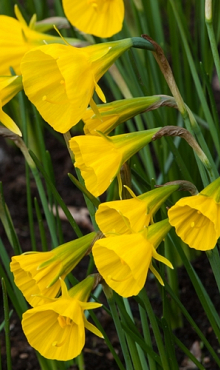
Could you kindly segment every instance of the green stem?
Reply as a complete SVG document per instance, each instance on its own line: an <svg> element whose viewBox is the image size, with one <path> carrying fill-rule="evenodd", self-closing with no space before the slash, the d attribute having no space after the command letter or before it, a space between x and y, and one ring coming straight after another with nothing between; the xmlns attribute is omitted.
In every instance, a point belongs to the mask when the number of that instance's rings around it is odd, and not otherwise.
<svg viewBox="0 0 220 370"><path fill-rule="evenodd" d="M187 109L174 78L172 70L166 57L161 47L152 39L148 36L144 36L153 43L155 50L153 53L155 59L170 89L185 123L187 129L192 135L193 133L191 127L191 121L195 122L195 118L193 116L192 112ZM216 179L213 176L212 166L209 160L205 154L202 150L197 143L196 147L194 144L193 148L197 155L196 160L200 171L200 173L205 187L208 181L207 176L205 172L203 167L197 157L201 160L203 164L209 172L211 180Z"/></svg>
<svg viewBox="0 0 220 370"><path fill-rule="evenodd" d="M56 247L58 244L55 227L54 228L53 218L50 212L48 207L48 203L40 176L34 161L33 160L30 155L28 149L22 139L16 135L12 135L12 139L23 154L27 163L28 163L33 175L37 186L41 201L44 211L48 226L52 241L53 247Z"/></svg>
<svg viewBox="0 0 220 370"><path fill-rule="evenodd" d="M205 368L195 357L188 349L177 337L173 335L174 340L178 346L186 355L197 367L200 370L205 370Z"/></svg>
<svg viewBox="0 0 220 370"><path fill-rule="evenodd" d="M161 334L157 323L156 317L154 313L151 305L145 290L143 288L139 294L140 299L142 300L148 316L151 324L152 325L152 329L154 333L155 338L158 348L161 360L163 366L163 370L170 370L170 367L167 358L165 349L161 338Z"/></svg>
<svg viewBox="0 0 220 370"><path fill-rule="evenodd" d="M14 250L14 253L17 255L22 253L22 250L19 242L18 237L13 224L10 214L4 199L2 183L0 181L0 220L1 220L8 238L10 243Z"/></svg>
<svg viewBox="0 0 220 370"><path fill-rule="evenodd" d="M131 357L133 363L134 369L143 370L144 370L142 366L138 352L136 345L129 335L125 334L129 349L129 350ZM146 368L145 370L147 370Z"/></svg>
<svg viewBox="0 0 220 370"><path fill-rule="evenodd" d="M209 251L206 252L208 258L211 266L212 267L212 271L214 275L219 291L220 293L220 258L219 253L217 245L213 250Z"/></svg>
<svg viewBox="0 0 220 370"><path fill-rule="evenodd" d="M79 227L75 221L69 210L65 204L63 200L57 191L54 185L51 181L50 177L49 177L47 172L34 154L35 153L31 153L31 156L36 164L38 168L42 174L44 178L48 184L56 200L64 212L67 218L73 229L78 237L80 237L83 235Z"/></svg>
<svg viewBox="0 0 220 370"><path fill-rule="evenodd" d="M183 43L188 61L191 71L194 82L196 87L197 93L200 99L201 103L206 119L206 120L209 124L211 134L217 151L219 156L220 156L220 152L219 137L213 120L206 100L203 91L197 72L195 64L188 44L187 41L182 23L177 9L177 5L175 1L173 0L169 0L173 10Z"/></svg>
<svg viewBox="0 0 220 370"><path fill-rule="evenodd" d="M125 370L125 369L119 358L114 349L110 341L98 320L95 315L93 311L91 309L90 314L90 315L96 326L102 333L105 340L105 342L112 354L117 364L119 369L121 370ZM126 370L128 370L127 368Z"/></svg>
<svg viewBox="0 0 220 370"><path fill-rule="evenodd" d="M34 230L34 229L33 210L31 197L30 178L30 170L26 162L25 164L26 180L27 198L27 203L28 215L30 234L32 250L35 251L37 250L36 240Z"/></svg>
<svg viewBox="0 0 220 370"><path fill-rule="evenodd" d="M41 214L37 199L38 198L34 198L35 209L38 222L38 226L39 228L41 241L42 251L48 251L47 240L46 241L46 236L43 224L43 220Z"/></svg>
<svg viewBox="0 0 220 370"><path fill-rule="evenodd" d="M151 42L148 41L142 38L138 37L132 37L131 39L133 44L132 47L137 48L144 49L152 51L154 51L154 47Z"/></svg>
<svg viewBox="0 0 220 370"><path fill-rule="evenodd" d="M183 115L183 117L187 130L194 135L195 131L196 131L199 138L200 146L202 143L202 148L204 151L204 147L208 152L209 160L206 156L202 162L206 168L209 174L210 180L213 181L216 179L217 174L215 165L208 148L206 144L200 129L195 119L192 114L192 112L190 116L187 110ZM202 178L204 187L208 185L209 183L205 170L200 161L199 161L197 156L195 156L199 170L201 177ZM210 164L210 160L211 158L211 162Z"/></svg>
<svg viewBox="0 0 220 370"><path fill-rule="evenodd" d="M220 321L219 316L211 300L204 287L189 261L184 252L181 245L178 243L176 235L173 232L173 236L171 238L171 231L168 235L170 241L177 250L181 258L193 285L196 293L207 316L209 320L213 330L220 344Z"/></svg>
<svg viewBox="0 0 220 370"><path fill-rule="evenodd" d="M135 343L135 342L130 336L126 334L126 337L130 351L132 359L134 366L135 369L140 369L148 370L147 364L145 359L145 364L144 361L143 352L139 345ZM133 316L131 310L128 300L125 298L123 298L123 303L128 314L132 321L134 322ZM122 312L120 312L122 318L122 322L124 322L124 318ZM120 299L122 298L120 297L119 297Z"/></svg>
<svg viewBox="0 0 220 370"><path fill-rule="evenodd" d="M53 246L54 247L58 246L58 242L55 230L53 221L52 220L51 214L48 208L48 204L46 196L44 190L39 174L36 167L35 166L31 168L32 172L33 175L35 179L42 204L47 222L50 233Z"/></svg>
<svg viewBox="0 0 220 370"><path fill-rule="evenodd" d="M218 354L216 354L213 348L210 344L209 342L199 328L186 309L179 299L167 283L166 281L165 283L165 288L167 292L172 298L178 306L181 311L186 318L189 323L193 329L198 335L200 339L204 344L211 355L218 365L219 367L220 365L220 360L218 356Z"/></svg>
<svg viewBox="0 0 220 370"><path fill-rule="evenodd" d="M160 323L162 327L166 351L167 356L170 366L170 370L174 370L178 369L178 365L176 356L175 351L175 346L173 338L173 334L171 329L170 322L169 322L164 318L166 317L162 317Z"/></svg>
<svg viewBox="0 0 220 370"><path fill-rule="evenodd" d="M138 306L139 308L140 316L142 325L143 333L145 341L147 344L152 350L153 351L152 343L150 334L149 325L147 318L146 312L143 307L139 304ZM156 362L155 362L153 358L148 353L147 357L149 365L150 370L157 370Z"/></svg>
<svg viewBox="0 0 220 370"><path fill-rule="evenodd" d="M1 282L2 282L3 298L4 317L5 323L5 334L6 350L7 366L7 370L12 370L11 355L10 335L9 313L8 300L6 287L4 279L2 277Z"/></svg>
<svg viewBox="0 0 220 370"><path fill-rule="evenodd" d="M207 30L212 52L218 78L218 79L220 83L220 61L218 49L216 42L213 26L212 9L212 0L206 0L205 5L205 19Z"/></svg>
<svg viewBox="0 0 220 370"><path fill-rule="evenodd" d="M108 303L111 311L112 316L115 326L119 339L123 354L126 366L126 370L133 370L133 368L128 350L123 329L122 330L121 324L116 307L114 298L112 297L108 299Z"/></svg>
<svg viewBox="0 0 220 370"><path fill-rule="evenodd" d="M77 358L77 362L79 369L80 370L85 370L85 366L83 353L81 351L81 353Z"/></svg>
<svg viewBox="0 0 220 370"><path fill-rule="evenodd" d="M218 171L215 164L207 144L202 133L201 129L196 120L196 119L188 107L187 108L189 122L186 124L191 128L187 130L189 130L191 129L195 135L202 149L207 156L211 165L209 173L210 177L210 180L213 181L217 178L218 178ZM204 184L204 186L208 185L209 184ZM212 172L213 170L213 174Z"/></svg>
<svg viewBox="0 0 220 370"><path fill-rule="evenodd" d="M179 282L178 277L177 266L176 261L178 261L178 255L177 251L168 244L168 242L167 237L164 242L165 244L165 257L173 264L174 268L172 271L170 268L166 268L166 272L170 286L175 293L178 298L179 296ZM168 301L164 293L164 298L166 301L167 306L168 304L168 308L166 311L167 316L165 316L167 321L172 329L180 328L183 326L183 322L181 312L179 308L174 301Z"/></svg>

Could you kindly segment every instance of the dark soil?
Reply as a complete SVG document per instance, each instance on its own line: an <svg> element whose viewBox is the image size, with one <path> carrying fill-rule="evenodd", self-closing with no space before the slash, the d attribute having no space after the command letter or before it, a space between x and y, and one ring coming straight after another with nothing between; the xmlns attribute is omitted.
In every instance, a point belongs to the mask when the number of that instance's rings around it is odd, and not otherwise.
<svg viewBox="0 0 220 370"><path fill-rule="evenodd" d="M23 251L30 251L30 238L26 206L26 192L25 169L23 157L18 149L0 137L0 180L2 181L5 200L8 207ZM51 134L46 134L46 146L51 154L54 168L57 189L67 205L80 208L85 207L83 196L74 186L67 176L68 172L74 173L70 159L64 145L56 140ZM195 321L216 352L220 352L220 347L205 314L185 269L181 267L178 272L179 276L180 297L181 301ZM29 345L21 329L20 320L14 311L10 320L12 365L13 370L39 370L40 368L35 352ZM116 370L118 367L104 341L87 332L84 351L85 370ZM200 349L199 337L185 319L183 327L175 330L175 334L185 345L189 350L193 348L202 356L204 368L212 370L217 370L218 368L205 347ZM208 292L218 312L220 312L220 298L206 254L202 254L193 264L195 269ZM106 331L116 352L121 356L121 351L117 335L111 319L102 308L95 313ZM162 317L162 304L157 284L153 278L149 276L146 287L152 305L158 317ZM65 242L75 238L75 234L68 222L62 220L62 228ZM74 269L74 274L79 280L85 277L88 260L84 260ZM188 369L193 368L180 350L176 348L177 357L180 369ZM0 341L2 356L3 370L7 370L6 361L4 332L0 332ZM10 256L14 254L3 228L0 223L0 236ZM139 327L140 321L136 303L131 298L131 303L137 327ZM39 198L35 183L32 178L31 185L32 197ZM36 225L37 249L41 250L38 226ZM2 294L0 300L0 324L3 319ZM86 224L80 225L84 234L90 231ZM77 365L71 365L70 369L77 369Z"/></svg>

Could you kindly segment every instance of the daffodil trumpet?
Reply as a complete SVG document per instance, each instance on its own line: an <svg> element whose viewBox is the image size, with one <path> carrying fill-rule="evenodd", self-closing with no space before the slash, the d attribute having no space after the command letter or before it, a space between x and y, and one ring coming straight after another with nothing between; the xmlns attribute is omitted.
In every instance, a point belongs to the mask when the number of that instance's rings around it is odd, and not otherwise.
<svg viewBox="0 0 220 370"><path fill-rule="evenodd" d="M168 214L170 224L175 227L176 234L190 247L202 251L207 251L214 248L218 239L220 236L220 226L219 222L220 218L220 178L218 178L201 191L199 194L192 196L182 198L173 206L169 209Z"/></svg>
<svg viewBox="0 0 220 370"><path fill-rule="evenodd" d="M151 141L153 136L161 128L156 128L149 130L136 132L108 137L101 133L99 134L102 136L95 136L91 138L91 136L78 136L71 138L69 142L70 148L74 154L75 158L75 167L79 168L87 188L94 196L98 196L105 192L119 172L122 165L136 153Z"/></svg>
<svg viewBox="0 0 220 370"><path fill-rule="evenodd" d="M27 301L33 306L41 305L45 303L45 297L52 298L56 297L60 290L60 282L59 277L65 278L70 271L74 268L85 255L90 248L96 233L92 231L92 233L77 239L61 245L48 252L28 252L21 255L13 256L10 264L10 268L14 276L15 283L22 292Z"/></svg>
<svg viewBox="0 0 220 370"><path fill-rule="evenodd" d="M122 40L105 43L79 48L68 45L51 44L42 46L31 50L27 52L21 62L21 68L23 79L24 90L29 99L36 107L43 118L57 131L64 134L68 131L81 120L89 104L96 113L97 110L92 98L95 90L101 101L106 102L105 96L98 83L99 79L104 75L109 68L124 52L132 47L138 47L138 39L143 40L140 38L131 38Z"/></svg>
<svg viewBox="0 0 220 370"><path fill-rule="evenodd" d="M124 297L129 297L133 295L137 295L143 287L146 281L148 270L151 269L153 273L156 271L152 266L152 258L153 258L167 265L168 267L173 268L172 264L164 257L158 254L156 249L169 231L171 227L167 218L166 219L134 233L117 235L117 234L96 241L92 249L95 263L100 274L108 285L120 295ZM155 276L157 277L161 284L164 284L159 274L156 272Z"/></svg>
<svg viewBox="0 0 220 370"><path fill-rule="evenodd" d="M63 361L66 361L74 358L80 354L85 343L85 327L99 337L103 338L102 334L94 325L87 321L83 311L94 309L103 305L93 302L87 302L95 281L95 276L91 275L68 291L64 282L60 277L60 284L62 292L61 296L52 300L48 300L45 304L38 306L28 310L23 314L22 327L29 343L34 348L45 358Z"/></svg>
<svg viewBox="0 0 220 370"><path fill-rule="evenodd" d="M82 118L84 124L84 130L85 134L98 135L98 131L108 134L115 128L122 123L132 118L138 114L156 109L162 106L169 106L176 107L175 102L173 98L169 96L163 95L153 95L155 96L142 97L127 99L119 100L109 103L97 105L97 107L99 114L95 114L91 107L87 108Z"/></svg>
<svg viewBox="0 0 220 370"><path fill-rule="evenodd" d="M136 233L148 226L153 219L153 216L169 196L175 191L179 189L179 185L167 185L167 186L156 188L131 199L112 201L100 204L95 215L96 221L101 231L106 237L114 235Z"/></svg>

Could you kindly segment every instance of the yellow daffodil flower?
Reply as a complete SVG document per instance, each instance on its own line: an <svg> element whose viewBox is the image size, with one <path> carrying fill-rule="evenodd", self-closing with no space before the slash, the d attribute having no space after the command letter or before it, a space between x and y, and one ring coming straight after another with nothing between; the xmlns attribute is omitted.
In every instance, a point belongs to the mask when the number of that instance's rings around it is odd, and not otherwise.
<svg viewBox="0 0 220 370"><path fill-rule="evenodd" d="M102 334L95 326L88 322L84 314L84 310L88 310L98 308L102 304L87 301L95 280L93 276L88 276L87 278L68 291L63 280L61 278L62 296L56 299L52 299L47 303L28 310L23 314L22 327L29 343L34 348L45 358L66 361L76 357L80 354L85 343L85 328L102 338Z"/></svg>
<svg viewBox="0 0 220 370"><path fill-rule="evenodd" d="M137 232L128 234L111 236L96 241L92 249L92 251L97 269L108 285L120 295L124 297L129 297L133 295L137 295L144 286L149 268L151 269L162 285L163 281L157 272L153 267L151 262L153 258L165 264L171 268L173 268L171 263L167 259L156 252L157 247L169 231L171 227L167 218L166 220L159 222L148 227L138 233Z"/></svg>
<svg viewBox="0 0 220 370"><path fill-rule="evenodd" d="M1 51L0 58L0 75L10 75L10 67L12 67L16 74L20 74L20 63L22 58L27 51L39 45L43 45L45 41L46 43L55 42L59 42L60 38L56 37L46 34L35 31L29 27L26 23L19 10L16 5L15 12L18 20L14 18L3 15L0 15L0 47Z"/></svg>
<svg viewBox="0 0 220 370"><path fill-rule="evenodd" d="M169 209L168 214L170 224L175 227L175 230L178 236L187 244L192 248L203 251L209 250L214 248L218 239L220 236L220 222L219 224L220 216L220 178L219 178L205 188L198 194L193 196L185 197L179 200L174 206Z"/></svg>
<svg viewBox="0 0 220 370"><path fill-rule="evenodd" d="M106 38L111 36L117 33L121 30L124 17L124 5L123 0L83 0L79 1L75 0L63 0L64 11L68 19L72 24L74 26L85 33L94 35L100 37Z"/></svg>
<svg viewBox="0 0 220 370"><path fill-rule="evenodd" d="M75 166L81 170L81 174L84 179L87 189L95 196L101 195L109 186L119 172L121 167L128 159L151 141L154 134L161 128L158 128L149 130L114 136L115 137L106 137L105 135L99 136L77 136L70 139L69 144L75 156Z"/></svg>
<svg viewBox="0 0 220 370"><path fill-rule="evenodd" d="M21 132L17 125L15 123L2 109L2 107L14 97L23 87L22 83L21 76L8 76L10 77L4 76L6 77L0 77L0 122L10 130L16 134L20 136L22 136Z"/></svg>
<svg viewBox="0 0 220 370"><path fill-rule="evenodd" d="M114 102L100 105L97 106L99 113L99 115L94 114L93 110L90 108L88 108L82 118L85 124L84 129L85 134L98 135L97 131L101 131L107 135L116 127L120 124L130 119L136 115L149 110L155 109L162 104L163 98L155 95L155 96L126 99L115 101Z"/></svg>
<svg viewBox="0 0 220 370"><path fill-rule="evenodd" d="M112 201L100 204L95 215L96 221L102 233L106 236L125 234L129 234L133 232L138 232L148 226L153 216L165 201L174 191L178 190L179 186L177 185L167 185L169 186L160 187L133 198L131 199Z"/></svg>
<svg viewBox="0 0 220 370"><path fill-rule="evenodd" d="M34 49L26 53L21 63L24 89L27 96L36 107L44 119L58 132L65 133L81 119L87 108L89 103L96 110L92 97L95 90L101 100L105 102L105 97L101 89L98 85L98 81L119 56L133 45L132 39L128 39L119 41L94 45L82 48L78 48L68 45L50 44Z"/></svg>
<svg viewBox="0 0 220 370"><path fill-rule="evenodd" d="M29 252L17 256L13 256L10 265L11 270L14 276L15 283L22 292L28 302L33 306L39 305L45 303L44 296L52 298L56 297L60 289L60 282L59 277L65 278L68 273L74 268L87 252L96 234L94 231L92 233L70 242L64 244L48 252Z"/></svg>

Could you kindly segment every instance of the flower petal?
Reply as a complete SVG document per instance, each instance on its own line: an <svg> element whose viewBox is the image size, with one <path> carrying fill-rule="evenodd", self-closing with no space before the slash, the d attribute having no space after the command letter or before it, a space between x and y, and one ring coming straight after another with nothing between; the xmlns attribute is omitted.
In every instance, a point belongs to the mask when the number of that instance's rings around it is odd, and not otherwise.
<svg viewBox="0 0 220 370"><path fill-rule="evenodd" d="M143 287L146 280L148 269L150 265L152 257L153 245L140 234L132 234L130 235L124 235L98 240L94 245L92 251L97 269L109 286L119 294L124 297L128 297L133 295L137 295Z"/></svg>
<svg viewBox="0 0 220 370"><path fill-rule="evenodd" d="M170 224L175 227L176 232L182 240L192 248L199 250L209 250L214 248L220 235L220 227L218 221L220 218L220 207L213 198L198 194L198 195L180 199L174 206L169 209L168 214Z"/></svg>
<svg viewBox="0 0 220 370"><path fill-rule="evenodd" d="M83 320L79 325L74 324L70 325L66 325L62 328L59 324L58 317L60 316L54 311L48 308L49 304L41 306L42 310L36 310L36 308L26 311L23 316L22 325L23 330L31 346L41 353L45 357L49 359L54 359L64 361L69 360L79 355L85 343L85 333Z"/></svg>
<svg viewBox="0 0 220 370"><path fill-rule="evenodd" d="M63 0L63 5L66 16L73 25L78 28L82 31L86 33L101 37L109 37L117 33L121 30L124 16L124 4L122 0L85 0L77 1Z"/></svg>
<svg viewBox="0 0 220 370"><path fill-rule="evenodd" d="M95 196L102 194L109 186L116 175L120 168L121 162L121 155L115 148L110 141L102 137L93 137L91 140L91 136L78 136L71 139L69 143L70 147L73 152L75 156L75 166L81 170L81 174L85 181L86 186L89 191Z"/></svg>

